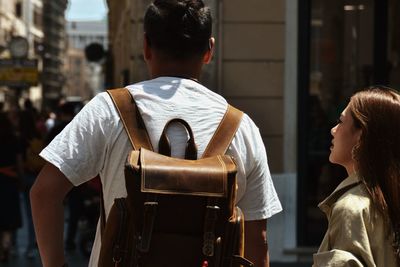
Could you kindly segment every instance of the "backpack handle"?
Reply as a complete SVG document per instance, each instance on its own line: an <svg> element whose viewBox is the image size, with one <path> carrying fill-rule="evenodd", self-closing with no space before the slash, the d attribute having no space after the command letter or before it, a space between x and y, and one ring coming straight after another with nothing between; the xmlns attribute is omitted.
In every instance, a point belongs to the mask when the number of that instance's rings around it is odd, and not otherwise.
<svg viewBox="0 0 400 267"><path fill-rule="evenodd" d="M159 153L167 156L171 156L171 148L169 139L166 133L167 129L170 125L172 123L177 122L184 126L189 135L189 139L187 142L185 153L185 159L196 160L197 158L197 147L194 140L194 136L191 128L189 124L184 120L179 118L175 118L167 122L164 128L159 141Z"/></svg>

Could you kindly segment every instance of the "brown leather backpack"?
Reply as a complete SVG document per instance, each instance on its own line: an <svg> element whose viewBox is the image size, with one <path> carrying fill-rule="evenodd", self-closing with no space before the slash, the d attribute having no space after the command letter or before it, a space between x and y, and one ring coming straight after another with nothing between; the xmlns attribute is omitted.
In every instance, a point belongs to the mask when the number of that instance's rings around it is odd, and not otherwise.
<svg viewBox="0 0 400 267"><path fill-rule="evenodd" d="M119 113L133 148L128 157L125 169L125 181L128 194L126 198L116 198L107 219L102 211L102 243L98 267L122 266L159 267L208 267L254 266L244 258L244 220L242 212L235 204L237 186L236 179L236 166L234 160L225 153L234 136L242 117L242 112L230 106L205 151L202 159L196 159L197 151L192 131L187 122L181 119L172 119L165 127L159 143L159 153L153 152L145 127L131 95L127 89L116 89L108 91ZM169 125L175 122L181 123L186 129L190 137L186 147L186 159L170 158L170 145L165 133Z"/></svg>

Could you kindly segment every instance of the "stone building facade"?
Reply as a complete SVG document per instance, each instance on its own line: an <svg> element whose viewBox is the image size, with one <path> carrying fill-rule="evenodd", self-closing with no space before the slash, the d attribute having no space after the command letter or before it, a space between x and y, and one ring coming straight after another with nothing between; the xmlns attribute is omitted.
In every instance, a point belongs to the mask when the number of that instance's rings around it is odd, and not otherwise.
<svg viewBox="0 0 400 267"><path fill-rule="evenodd" d="M8 1L0 1L0 59L7 59L11 58L11 55L9 47L10 42L13 37L21 37L27 40L29 49L26 59L30 60L34 59L38 61L37 68L37 73L42 70L43 41L44 37L43 24L43 0L10 0ZM40 80L33 86L25 87L16 89L8 86L0 86L0 102L5 102L5 106L9 106L9 104L15 102L19 97L30 98L36 106L40 106L42 88Z"/></svg>
<svg viewBox="0 0 400 267"><path fill-rule="evenodd" d="M65 57L66 49L66 22L65 13L67 6L68 0L43 0L43 22L45 39L43 44L44 48L43 55L43 77L42 81L43 91L43 105L50 108L56 107L60 98L62 97L62 90L65 83L65 77L63 73L63 61Z"/></svg>
<svg viewBox="0 0 400 267"><path fill-rule="evenodd" d="M97 61L90 62L86 57L85 52L86 47L93 44L100 45L106 54L108 47L108 29L107 19L101 20L82 21L74 20L67 21L67 39L68 37L67 51L65 61L65 69L66 81L63 93L66 97L80 97L82 101L90 100L93 96L105 89L104 80L105 55Z"/></svg>

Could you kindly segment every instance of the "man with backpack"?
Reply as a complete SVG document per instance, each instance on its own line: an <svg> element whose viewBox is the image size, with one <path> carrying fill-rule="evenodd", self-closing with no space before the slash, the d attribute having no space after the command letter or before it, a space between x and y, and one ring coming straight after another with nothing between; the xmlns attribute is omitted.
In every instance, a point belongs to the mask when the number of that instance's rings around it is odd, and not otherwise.
<svg viewBox="0 0 400 267"><path fill-rule="evenodd" d="M214 133L217 129L228 107L227 101L198 82L203 65L210 62L214 46L214 40L211 36L212 21L210 11L201 0L155 0L147 9L144 20L144 58L147 64L151 79L126 87L133 98L144 124L154 151L158 151L158 143L165 125L172 119L178 118L186 122L192 128L195 142L197 146L197 157L201 158ZM32 207L39 249L44 267L63 266L65 261L63 249L63 199L73 186L77 186L99 175L102 183L105 219L109 215L115 199L127 197L127 191L124 178L124 167L132 146L125 131L124 126L111 98L107 93L100 93L89 102L72 121L40 154L48 162L39 175L31 191ZM245 257L254 263L254 266L269 266L268 249L266 233L266 219L282 210L271 179L265 148L258 129L252 120L245 114L225 154L233 157L237 167L237 183L236 202L243 212L245 220ZM171 124L167 131L172 157L184 158L187 141L187 132L178 124ZM99 223L89 266L99 266L99 258L101 247L101 227ZM163 266L175 266L171 263Z"/></svg>

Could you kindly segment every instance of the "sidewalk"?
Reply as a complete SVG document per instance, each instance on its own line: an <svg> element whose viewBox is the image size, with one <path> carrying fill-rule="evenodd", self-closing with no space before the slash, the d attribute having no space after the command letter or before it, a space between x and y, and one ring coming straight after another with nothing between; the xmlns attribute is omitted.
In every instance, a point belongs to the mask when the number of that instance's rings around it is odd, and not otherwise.
<svg viewBox="0 0 400 267"><path fill-rule="evenodd" d="M0 263L0 267L40 267L42 266L40 261L39 258L38 254L36 254L34 259L27 259L23 253L23 249L22 251L20 250L18 255L10 258L10 261L7 263ZM69 266L74 267L86 267L88 263L88 259L85 258L77 252L74 252L74 253L67 255L67 260L69 264Z"/></svg>
<svg viewBox="0 0 400 267"><path fill-rule="evenodd" d="M17 230L17 247L15 253L11 255L8 263L0 263L0 267L42 267L39 257L39 253L36 249L34 257L35 258L31 259L26 258L25 254L25 250L27 246L27 233L28 235L26 224L26 215L24 202L21 197L21 211L23 219L23 227ZM84 257L80 252L78 248L77 250L71 253L67 253L66 257L68 262L69 266L74 267L87 267L89 258Z"/></svg>

